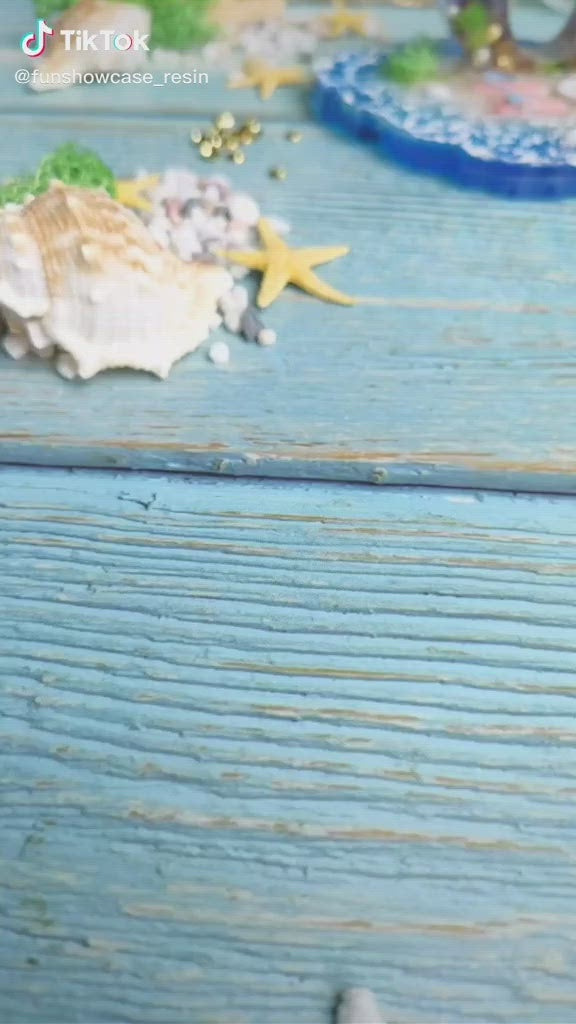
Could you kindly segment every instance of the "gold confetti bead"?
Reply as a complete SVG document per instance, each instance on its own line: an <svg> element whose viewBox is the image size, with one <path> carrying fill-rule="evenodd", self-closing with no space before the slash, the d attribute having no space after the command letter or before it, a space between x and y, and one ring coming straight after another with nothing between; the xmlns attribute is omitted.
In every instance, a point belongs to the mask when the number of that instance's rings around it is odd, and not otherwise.
<svg viewBox="0 0 576 1024"><path fill-rule="evenodd" d="M282 181L287 178L287 172L285 168L279 167L275 167L270 169L270 176L274 179Z"/></svg>
<svg viewBox="0 0 576 1024"><path fill-rule="evenodd" d="M204 137L202 131L198 129L192 131L190 138L192 142L197 145L198 145L202 142Z"/></svg>
<svg viewBox="0 0 576 1024"><path fill-rule="evenodd" d="M301 142L302 138L302 133L298 131L289 131L286 136L287 140L292 143L297 143Z"/></svg>
<svg viewBox="0 0 576 1024"><path fill-rule="evenodd" d="M244 164L245 160L245 154L240 151L235 151L232 155L233 162L239 165Z"/></svg>
<svg viewBox="0 0 576 1024"><path fill-rule="evenodd" d="M253 136L259 136L262 132L262 128L261 123L254 119L249 120L245 127L250 133Z"/></svg>
<svg viewBox="0 0 576 1024"><path fill-rule="evenodd" d="M200 154L204 159L208 159L212 157L214 152L212 145L208 140L204 140L200 145L199 150Z"/></svg>

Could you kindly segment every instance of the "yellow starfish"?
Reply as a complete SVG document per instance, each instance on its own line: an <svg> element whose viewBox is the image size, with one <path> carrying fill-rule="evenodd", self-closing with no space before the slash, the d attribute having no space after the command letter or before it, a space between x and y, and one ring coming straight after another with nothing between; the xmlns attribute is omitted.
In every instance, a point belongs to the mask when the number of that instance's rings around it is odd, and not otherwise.
<svg viewBox="0 0 576 1024"><path fill-rule="evenodd" d="M266 63L265 61L253 59L245 62L242 76L230 80L228 84L229 88L248 88L253 87L259 89L262 100L267 100L273 95L277 88L290 85L306 84L311 81L311 74L303 67L275 67Z"/></svg>
<svg viewBox="0 0 576 1024"><path fill-rule="evenodd" d="M134 179L116 180L116 198L118 202L133 209L148 210L152 209L152 204L143 196L143 192L156 186L160 179L160 175L149 175L151 176Z"/></svg>
<svg viewBox="0 0 576 1024"><path fill-rule="evenodd" d="M313 295L328 301L345 305L353 305L356 300L342 293L318 278L311 268L330 261L349 252L348 246L339 246L315 248L291 249L274 231L266 219L259 219L258 230L264 249L259 251L229 251L222 254L227 260L261 272L264 275L257 301L259 308L266 308L278 297L288 283L294 284Z"/></svg>
<svg viewBox="0 0 576 1024"><path fill-rule="evenodd" d="M357 12L354 12L346 8L346 0L332 0L335 11L324 18L322 24L330 38L339 38L346 35L353 34L366 37L369 33L368 21L365 15Z"/></svg>

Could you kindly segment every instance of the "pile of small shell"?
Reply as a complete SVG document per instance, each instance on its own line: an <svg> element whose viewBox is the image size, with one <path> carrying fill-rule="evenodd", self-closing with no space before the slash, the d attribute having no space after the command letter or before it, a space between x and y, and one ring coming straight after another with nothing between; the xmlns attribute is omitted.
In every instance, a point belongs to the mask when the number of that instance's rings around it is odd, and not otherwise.
<svg viewBox="0 0 576 1024"><path fill-rule="evenodd" d="M319 34L311 22L303 24L289 21L269 21L247 26L241 31L236 43L237 47L247 58L254 57L272 61L276 64L288 63L299 60L312 58L316 52L319 44Z"/></svg>
<svg viewBox="0 0 576 1024"><path fill-rule="evenodd" d="M280 64L311 60L315 55L319 45L321 33L318 25L310 21L304 23L287 20L279 21L270 20L245 26L235 37L227 40L219 40L206 44L202 50L201 57L203 66L208 68L232 70L240 68L246 59L258 58ZM190 61L191 54L183 57L187 65ZM196 66L198 66L198 54L196 54Z"/></svg>
<svg viewBox="0 0 576 1024"><path fill-rule="evenodd" d="M162 177L150 195L153 210L142 214L152 235L158 243L186 261L223 264L222 252L228 249L245 249L258 248L257 224L260 217L259 206L249 194L234 191L226 178L219 176L203 177L185 169L169 169ZM240 334L245 340L265 346L273 345L276 340L275 332L266 328L256 307L251 303L247 289L238 282L250 272L244 266L227 267L235 281L235 285L220 298L219 309L225 329L234 334ZM269 217L268 220L279 233L286 234L290 229L289 225L279 218ZM218 347L213 361L220 363L228 362L220 343L215 343Z"/></svg>

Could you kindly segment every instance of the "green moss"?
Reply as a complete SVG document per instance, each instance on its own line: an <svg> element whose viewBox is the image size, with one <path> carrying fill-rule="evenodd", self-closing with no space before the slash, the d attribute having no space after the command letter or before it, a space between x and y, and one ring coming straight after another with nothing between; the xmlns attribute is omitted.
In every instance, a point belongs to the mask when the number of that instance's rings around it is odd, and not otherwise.
<svg viewBox="0 0 576 1024"><path fill-rule="evenodd" d="M22 203L30 193L36 196L46 191L54 178L68 185L91 188L105 188L113 198L116 193L115 178L111 171L94 152L79 147L72 143L65 143L42 160L35 174L24 175L0 185L0 208L9 202Z"/></svg>
<svg viewBox="0 0 576 1024"><path fill-rule="evenodd" d="M151 48L161 48L183 50L199 45L214 37L216 30L210 25L209 16L210 8L214 5L214 0L127 0L148 8L152 14ZM59 13L71 7L78 0L35 0L36 15L51 23Z"/></svg>
<svg viewBox="0 0 576 1024"><path fill-rule="evenodd" d="M396 50L388 56L382 69L384 76L394 81L404 84L413 84L429 80L437 77L440 69L440 60L435 42L425 39L413 41Z"/></svg>
<svg viewBox="0 0 576 1024"><path fill-rule="evenodd" d="M33 176L29 175L24 175L18 178L13 179L0 185L0 208L9 203L22 204L29 194L34 194L35 180Z"/></svg>
<svg viewBox="0 0 576 1024"><path fill-rule="evenodd" d="M104 187L111 196L115 197L115 178L111 171L93 151L80 148L73 143L65 143L41 162L36 175L36 195L46 190L53 179L58 179L66 184L90 188Z"/></svg>
<svg viewBox="0 0 576 1024"><path fill-rule="evenodd" d="M183 50L206 42L215 36L216 30L209 24L209 12L214 0L145 0L153 13L151 47Z"/></svg>
<svg viewBox="0 0 576 1024"><path fill-rule="evenodd" d="M545 62L538 65L538 70L545 74L556 75L565 73L569 70L569 66L567 63L558 61L559 62Z"/></svg>
<svg viewBox="0 0 576 1024"><path fill-rule="evenodd" d="M467 48L472 51L484 48L489 44L489 32L491 21L489 13L485 5L479 0L474 0L465 6L452 20L453 25L462 38Z"/></svg>

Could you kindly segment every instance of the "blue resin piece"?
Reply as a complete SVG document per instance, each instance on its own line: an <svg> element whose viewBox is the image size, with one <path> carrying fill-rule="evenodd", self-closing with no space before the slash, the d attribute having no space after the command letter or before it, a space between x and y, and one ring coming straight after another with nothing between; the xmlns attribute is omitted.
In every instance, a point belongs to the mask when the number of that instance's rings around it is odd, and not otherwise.
<svg viewBox="0 0 576 1024"><path fill-rule="evenodd" d="M332 62L317 66L312 105L318 118L332 127L373 145L387 157L416 170L442 176L460 185L522 199L553 199L576 196L576 122L538 123L503 118L469 117L433 99L415 99L401 86L383 77L381 70L386 54L366 51L360 53L344 53Z"/></svg>

